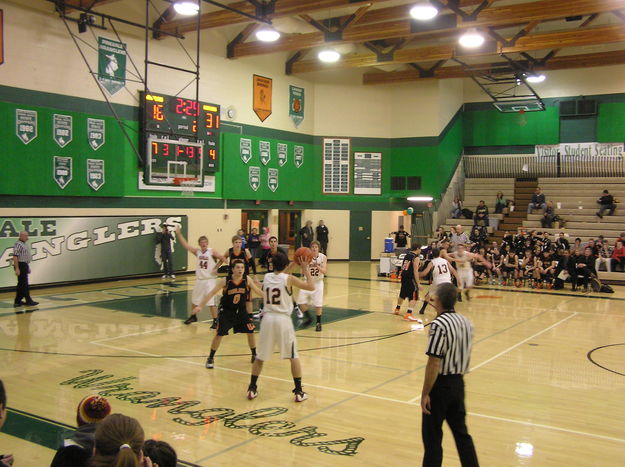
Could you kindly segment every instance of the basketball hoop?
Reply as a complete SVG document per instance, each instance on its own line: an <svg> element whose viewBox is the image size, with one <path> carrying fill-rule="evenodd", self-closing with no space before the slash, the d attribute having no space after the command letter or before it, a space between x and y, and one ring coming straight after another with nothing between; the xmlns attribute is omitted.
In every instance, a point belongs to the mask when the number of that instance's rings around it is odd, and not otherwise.
<svg viewBox="0 0 625 467"><path fill-rule="evenodd" d="M519 114L517 118L517 124L520 126L525 126L527 123L527 118L525 115L526 110L525 108L521 108L518 112Z"/></svg>
<svg viewBox="0 0 625 467"><path fill-rule="evenodd" d="M191 177L176 177L173 179L173 183L181 188L181 196L190 196L190 197L194 196L194 192L198 182L197 178Z"/></svg>

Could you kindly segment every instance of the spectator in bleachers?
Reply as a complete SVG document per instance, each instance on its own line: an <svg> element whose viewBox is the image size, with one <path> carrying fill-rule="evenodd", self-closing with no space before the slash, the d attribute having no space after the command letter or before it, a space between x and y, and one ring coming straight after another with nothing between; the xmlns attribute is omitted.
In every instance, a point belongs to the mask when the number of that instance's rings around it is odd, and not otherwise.
<svg viewBox="0 0 625 467"><path fill-rule="evenodd" d="M159 467L176 467L177 463L177 455L174 449L167 443L163 441L151 440L146 440L143 446L143 452L144 456L149 457L151 461Z"/></svg>
<svg viewBox="0 0 625 467"><path fill-rule="evenodd" d="M452 232L450 241L451 245L451 251L455 250L456 246L460 244L468 245L470 242L468 235L463 231L462 225L458 224L455 228L456 232Z"/></svg>
<svg viewBox="0 0 625 467"><path fill-rule="evenodd" d="M456 219L461 217L463 207L463 203L462 201L459 197L455 197L453 201L452 202L452 218Z"/></svg>
<svg viewBox="0 0 625 467"><path fill-rule="evenodd" d="M597 256L600 248L601 247L600 243L596 242L594 239L590 239L587 243L585 247L586 248L591 248L593 256Z"/></svg>
<svg viewBox="0 0 625 467"><path fill-rule="evenodd" d="M473 245L477 245L481 244L484 239L485 241L485 239L480 228L478 227L474 227L469 237L470 241Z"/></svg>
<svg viewBox="0 0 625 467"><path fill-rule="evenodd" d="M474 225L482 226L487 227L489 224L489 217L488 208L483 200L480 200L478 205L476 208L474 216Z"/></svg>
<svg viewBox="0 0 625 467"><path fill-rule="evenodd" d="M624 244L620 239L616 241L616 246L612 253L612 270L617 271L617 269L620 265L620 270L623 271L625 270L625 249Z"/></svg>
<svg viewBox="0 0 625 467"><path fill-rule="evenodd" d="M579 238L575 238L574 243L574 244L569 247L570 251L572 252L576 250L580 250L581 252L582 247L581 242L581 238L577 237Z"/></svg>
<svg viewBox="0 0 625 467"><path fill-rule="evenodd" d="M625 244L625 232L621 232L618 239L617 238L617 242L619 239L623 244L624 246Z"/></svg>
<svg viewBox="0 0 625 467"><path fill-rule="evenodd" d="M573 290L576 290L576 285L577 287L579 279L581 276L583 283L583 291L588 293L588 285L591 277L596 276L596 272L594 268L595 257L592 254L592 248L586 247L583 254L579 254L579 250L576 250L575 263L577 278L573 283Z"/></svg>
<svg viewBox="0 0 625 467"><path fill-rule="evenodd" d="M144 430L136 419L120 414L111 414L98 424L95 433L95 448L91 463L93 467L131 466L136 467L151 467L152 463L149 457L144 457L142 449L144 442Z"/></svg>
<svg viewBox="0 0 625 467"><path fill-rule="evenodd" d="M6 420L7 414L7 398L5 389L2 380L0 380L0 430L4 424ZM12 465L14 460L13 456L10 454L0 455L0 465L3 467L8 467Z"/></svg>
<svg viewBox="0 0 625 467"><path fill-rule="evenodd" d="M556 245L557 249L560 249L569 250L570 246L569 242L564 233L565 232L560 232L558 237L556 240Z"/></svg>
<svg viewBox="0 0 625 467"><path fill-rule="evenodd" d="M600 265L605 264L607 272L611 272L611 260L613 248L609 246L609 242L607 240L603 240L601 245L598 251L597 258L595 262L595 270L599 272Z"/></svg>
<svg viewBox="0 0 625 467"><path fill-rule="evenodd" d="M605 211L609 209L609 216L613 215L616 208L614 197L611 195L607 189L604 189L601 197L596 201L600 205L599 210L596 214L597 217L602 218Z"/></svg>
<svg viewBox="0 0 625 467"><path fill-rule="evenodd" d="M442 226L437 228L436 232L434 237L437 242L439 242L445 239L448 239L449 237Z"/></svg>
<svg viewBox="0 0 625 467"><path fill-rule="evenodd" d="M547 206L545 199L545 195L541 191L541 190L538 186L532 196L531 201L528 205L528 214L531 214L533 209L541 208L544 212Z"/></svg>
<svg viewBox="0 0 625 467"><path fill-rule="evenodd" d="M63 444L57 453L59 454L70 446L79 446L91 455L94 445L96 426L100 422L111 413L111 408L107 399L97 395L91 395L82 399L78 405L77 409L76 420L78 428L63 438ZM72 457L73 453L68 455Z"/></svg>
<svg viewBox="0 0 625 467"><path fill-rule="evenodd" d="M552 201L546 202L546 207L544 210L543 216L541 219L541 223L543 228L552 228L553 223L557 216L556 216Z"/></svg>
<svg viewBox="0 0 625 467"><path fill-rule="evenodd" d="M495 207L495 211L493 211L497 214L501 214L502 213L507 214L508 202L508 200L506 199L501 191L498 191L496 195Z"/></svg>

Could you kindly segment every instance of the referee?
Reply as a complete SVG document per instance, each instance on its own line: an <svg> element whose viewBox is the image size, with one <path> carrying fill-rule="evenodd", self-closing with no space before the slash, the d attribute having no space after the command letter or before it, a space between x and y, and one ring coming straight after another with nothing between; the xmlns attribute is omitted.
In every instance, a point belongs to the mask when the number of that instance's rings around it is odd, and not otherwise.
<svg viewBox="0 0 625 467"><path fill-rule="evenodd" d="M15 244L13 250L13 260L15 273L18 278L16 296L14 302L14 306L17 307L24 305L29 306L35 306L39 304L30 297L28 275L30 272L29 264L31 260L30 248L25 244L28 240L28 234L25 230L19 233L19 239ZM25 304L21 301L25 299Z"/></svg>
<svg viewBox="0 0 625 467"><path fill-rule="evenodd" d="M430 327L427 351L428 358L421 398L422 418L422 436L425 450L423 462L423 466L441 466L443 454L442 445L442 424L445 419L453 433L462 467L479 465L474 445L465 423L464 386L463 375L469 368L473 330L470 321L465 317L455 312L454 307L458 294L457 288L452 283L442 283L437 288L433 299L437 314Z"/></svg>

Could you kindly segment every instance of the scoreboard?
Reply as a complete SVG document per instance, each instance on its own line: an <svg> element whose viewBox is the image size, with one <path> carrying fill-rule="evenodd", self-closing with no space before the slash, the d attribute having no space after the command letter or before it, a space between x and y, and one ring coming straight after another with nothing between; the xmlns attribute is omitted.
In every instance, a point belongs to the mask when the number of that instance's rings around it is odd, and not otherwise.
<svg viewBox="0 0 625 467"><path fill-rule="evenodd" d="M151 93L141 93L142 142L145 164L144 176L146 184L174 185L174 178L196 178L199 185L203 185L203 174L219 171L220 105L206 103L180 97Z"/></svg>

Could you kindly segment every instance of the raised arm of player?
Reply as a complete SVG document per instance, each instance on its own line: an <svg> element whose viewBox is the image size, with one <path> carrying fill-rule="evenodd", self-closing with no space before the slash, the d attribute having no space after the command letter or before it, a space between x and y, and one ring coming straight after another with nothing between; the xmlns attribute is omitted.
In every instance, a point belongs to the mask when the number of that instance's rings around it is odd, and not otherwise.
<svg viewBox="0 0 625 467"><path fill-rule="evenodd" d="M288 286L295 286L299 288L299 289L311 291L315 290L315 286L310 272L309 263L308 262L300 264L302 271L307 281L304 281L291 275L288 276Z"/></svg>
<svg viewBox="0 0 625 467"><path fill-rule="evenodd" d="M263 297L262 285L255 276L250 278L250 276L247 278L252 280L248 280L248 286L249 284L251 290L258 295L258 296Z"/></svg>
<svg viewBox="0 0 625 467"><path fill-rule="evenodd" d="M180 230L179 224L176 228L175 232L179 242L186 250L194 254L197 254L198 248L190 246L186 240L184 236Z"/></svg>
<svg viewBox="0 0 625 467"><path fill-rule="evenodd" d="M221 291L225 287L226 283L226 278L222 278L217 281L216 286L204 297L200 304L194 307L192 311L193 313L197 313L207 304L209 300Z"/></svg>

